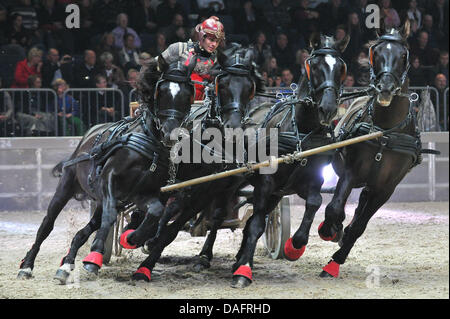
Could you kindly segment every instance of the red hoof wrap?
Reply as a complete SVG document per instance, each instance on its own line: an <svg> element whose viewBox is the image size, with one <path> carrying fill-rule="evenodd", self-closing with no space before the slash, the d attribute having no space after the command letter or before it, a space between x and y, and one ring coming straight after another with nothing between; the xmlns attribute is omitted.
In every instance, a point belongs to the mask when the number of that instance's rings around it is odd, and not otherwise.
<svg viewBox="0 0 450 319"><path fill-rule="evenodd" d="M151 272L148 268L144 267L140 267L135 273L139 273L143 274L147 277L150 282L151 279Z"/></svg>
<svg viewBox="0 0 450 319"><path fill-rule="evenodd" d="M135 245L130 245L127 240L127 236L131 233L135 231L134 229L130 229L126 231L120 236L120 244L123 248L128 249L136 249L137 246Z"/></svg>
<svg viewBox="0 0 450 319"><path fill-rule="evenodd" d="M337 234L336 232L333 236L328 237L321 235L320 230L322 227L324 223L325 222L321 222L321 223L318 228L319 236L325 241L330 241L334 240Z"/></svg>
<svg viewBox="0 0 450 319"><path fill-rule="evenodd" d="M284 248L284 255L287 260L292 261L298 260L303 254L306 248L306 246L305 245L298 249L294 248L292 242L292 238L289 238L286 242Z"/></svg>
<svg viewBox="0 0 450 319"><path fill-rule="evenodd" d="M248 278L251 282L252 280L252 271L250 267L245 265L241 265L233 274L233 276L242 276Z"/></svg>
<svg viewBox="0 0 450 319"><path fill-rule="evenodd" d="M334 277L337 278L339 274L339 270L340 264L336 263L335 261L331 261L324 267L322 269L329 274Z"/></svg>
<svg viewBox="0 0 450 319"><path fill-rule="evenodd" d="M102 267L103 257L104 256L100 253L93 251L83 260L83 263L91 263L96 265L100 267Z"/></svg>

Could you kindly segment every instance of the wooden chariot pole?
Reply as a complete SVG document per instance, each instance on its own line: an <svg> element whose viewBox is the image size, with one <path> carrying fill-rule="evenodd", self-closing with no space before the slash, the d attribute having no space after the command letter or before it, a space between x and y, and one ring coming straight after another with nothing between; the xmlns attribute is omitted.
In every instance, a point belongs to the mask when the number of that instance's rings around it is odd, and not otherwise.
<svg viewBox="0 0 450 319"><path fill-rule="evenodd" d="M236 169L226 171L205 176L174 184L159 188L161 192L167 192L191 186L215 180L243 173L246 173L257 170L264 167L268 167L274 164L275 161L278 164L289 162L327 151L340 148L372 139L380 137L384 134L381 131L372 133L338 142L326 145L301 152L296 152L292 154L255 164L241 167Z"/></svg>

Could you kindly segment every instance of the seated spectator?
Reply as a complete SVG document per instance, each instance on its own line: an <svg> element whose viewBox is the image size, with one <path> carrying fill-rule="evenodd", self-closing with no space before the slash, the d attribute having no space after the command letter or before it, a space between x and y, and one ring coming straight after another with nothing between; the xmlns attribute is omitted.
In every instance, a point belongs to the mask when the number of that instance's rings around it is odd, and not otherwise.
<svg viewBox="0 0 450 319"><path fill-rule="evenodd" d="M93 5L92 14L92 18L93 24L94 34L99 33L103 33L112 30L116 25L117 17L124 9L122 1L112 0L96 0Z"/></svg>
<svg viewBox="0 0 450 319"><path fill-rule="evenodd" d="M175 0L164 0L157 6L156 13L156 22L158 27L165 27L169 25L173 19L174 15L178 13L182 15L185 21L187 17L182 5Z"/></svg>
<svg viewBox="0 0 450 319"><path fill-rule="evenodd" d="M13 120L14 116L14 106L12 102L12 98L8 92L0 90L0 137L10 137L15 135L14 122ZM2 84L2 80L0 77L0 89L3 88Z"/></svg>
<svg viewBox="0 0 450 319"><path fill-rule="evenodd" d="M5 31L6 40L8 44L16 44L22 46L23 48L27 48L31 45L32 41L32 33L30 30L23 28L23 20L22 16L16 13L16 14L11 15Z"/></svg>
<svg viewBox="0 0 450 319"><path fill-rule="evenodd" d="M128 26L128 18L127 14L123 13L120 13L117 17L117 27L112 30L115 39L115 43L114 44L116 48L120 50L124 47L124 38L125 34L131 34L135 37L133 39L135 48L140 48L141 46L141 41L136 31L129 27Z"/></svg>
<svg viewBox="0 0 450 319"><path fill-rule="evenodd" d="M273 57L274 56L277 60L278 66L282 68L291 67L294 63L294 53L292 52L292 48L289 45L288 36L284 33L279 33L276 39L276 43L272 50Z"/></svg>
<svg viewBox="0 0 450 319"><path fill-rule="evenodd" d="M184 19L182 15L177 13L178 14L175 14L170 25L166 26L168 27L161 28L161 32L165 34L168 43L173 43L177 42L176 30L181 27L184 27Z"/></svg>
<svg viewBox="0 0 450 319"><path fill-rule="evenodd" d="M285 87L290 88L290 86L293 82L293 75L290 69L288 68L286 68L282 70L281 75L281 80L280 87Z"/></svg>
<svg viewBox="0 0 450 319"><path fill-rule="evenodd" d="M253 4L252 0L247 0L242 4L238 10L234 15L235 17L234 21L236 26L246 26L240 32L245 32L250 38L254 37L256 33L264 27L263 18L263 13L258 10ZM226 30L228 32L232 32L230 31Z"/></svg>
<svg viewBox="0 0 450 319"><path fill-rule="evenodd" d="M99 68L99 74L106 78L108 87L117 88L125 81L125 78L123 72L120 67L116 66L114 63L114 58L112 54L108 52L104 52L100 57L100 61L101 65Z"/></svg>
<svg viewBox="0 0 450 319"><path fill-rule="evenodd" d="M158 56L167 49L168 45L167 46L166 38L164 34L160 32L159 31L156 35L156 41L155 46L149 49L149 53L154 57Z"/></svg>
<svg viewBox="0 0 450 319"><path fill-rule="evenodd" d="M214 15L222 14L225 13L225 5L224 0L197 0L197 6L199 10L201 15L209 16Z"/></svg>
<svg viewBox="0 0 450 319"><path fill-rule="evenodd" d="M95 82L94 78L99 72L99 71L96 65L96 53L91 50L86 50L84 53L84 57L82 62L74 66L73 75L73 79L72 83L75 88L95 88Z"/></svg>
<svg viewBox="0 0 450 319"><path fill-rule="evenodd" d="M249 49L253 49L254 59L253 59L258 66L263 66L264 62L272 56L272 51L270 46L266 41L266 36L264 32L262 31L258 31L255 35L255 39L252 44L249 45Z"/></svg>
<svg viewBox="0 0 450 319"><path fill-rule="evenodd" d="M6 36L7 34L5 31L7 30L7 26L11 25L8 22L7 15L7 11L5 7L0 3L0 46L4 45L8 43L8 40Z"/></svg>
<svg viewBox="0 0 450 319"><path fill-rule="evenodd" d="M422 27L422 13L418 6L417 0L410 0L408 3L408 7L405 11L400 14L400 15L403 21L407 18L411 21L409 22L416 21L417 25L419 29Z"/></svg>
<svg viewBox="0 0 450 319"><path fill-rule="evenodd" d="M383 25L385 29L395 28L399 27L401 22L399 16L397 12L391 5L391 1L389 0L380 0L379 4L380 10L381 20L383 20L379 22Z"/></svg>
<svg viewBox="0 0 450 319"><path fill-rule="evenodd" d="M137 70L140 72L143 72L149 65L152 60L152 56L148 53L147 52L143 52L139 54L139 67L141 67Z"/></svg>
<svg viewBox="0 0 450 319"><path fill-rule="evenodd" d="M335 26L345 23L346 17L346 10L342 4L342 0L331 0L324 3L320 3L316 8L319 14L319 28L323 33L328 34L334 31Z"/></svg>
<svg viewBox="0 0 450 319"><path fill-rule="evenodd" d="M158 26L156 23L156 15L151 5L151 0L139 0L134 3L133 7L129 10L130 18L130 24L133 29L140 34L143 33L156 33Z"/></svg>
<svg viewBox="0 0 450 319"><path fill-rule="evenodd" d="M69 88L65 80L61 79L56 79L52 84L53 89L56 91L57 99L57 107L56 107L58 118L59 125L60 129L59 131L62 135L67 136L79 136L83 135L85 131L85 127L83 123L80 118L80 111L79 102L74 99L70 94L64 94Z"/></svg>
<svg viewBox="0 0 450 319"><path fill-rule="evenodd" d="M139 76L139 71L135 69L130 69L127 74L127 79L120 87L120 89L123 93L125 101L125 108L128 108L127 107L131 101L137 101L137 83Z"/></svg>
<svg viewBox="0 0 450 319"><path fill-rule="evenodd" d="M282 75L278 73L273 76L273 86L276 87L281 87L282 80L281 76Z"/></svg>
<svg viewBox="0 0 450 319"><path fill-rule="evenodd" d="M269 77L273 77L275 74L279 74L280 72L276 58L272 56L272 57L266 60L264 65L263 68L268 74Z"/></svg>
<svg viewBox="0 0 450 319"><path fill-rule="evenodd" d="M351 69L351 70L354 75L356 83L356 86L364 87L369 85L370 83L370 73L369 75L370 66L369 59L367 55L365 50L361 50L357 57L352 64Z"/></svg>
<svg viewBox="0 0 450 319"><path fill-rule="evenodd" d="M280 32L286 32L290 24L290 17L288 11L287 0L266 0L264 7L264 17L266 24L266 34L276 34Z"/></svg>
<svg viewBox="0 0 450 319"><path fill-rule="evenodd" d="M423 26L421 30L423 30L427 32L429 36L429 38L428 42L430 47L434 48L438 48L440 43L443 39L444 34L436 29L433 24L433 17L429 14L425 14L423 18Z"/></svg>
<svg viewBox="0 0 450 319"><path fill-rule="evenodd" d="M345 38L346 34L347 36L347 31L345 25L341 24L336 27L335 34L335 39L336 41L340 41Z"/></svg>
<svg viewBox="0 0 450 319"><path fill-rule="evenodd" d="M359 18L359 16L356 12L352 12L348 14L347 29L348 35L350 36L350 40L345 50L342 55L345 61L351 61L358 53L363 44L364 38L363 32Z"/></svg>
<svg viewBox="0 0 450 319"><path fill-rule="evenodd" d="M293 5L289 10L290 15L291 19L291 28L295 29L298 33L302 35L305 39L309 39L312 33L318 31L319 27L319 12L309 8L309 0L300 0Z"/></svg>
<svg viewBox="0 0 450 319"><path fill-rule="evenodd" d="M118 50L114 45L115 38L112 32L107 32L102 35L102 36L99 43L98 44L95 48L95 51L97 56L101 56L104 52L108 52L112 54L114 57L114 61L119 61L119 57Z"/></svg>
<svg viewBox="0 0 450 319"><path fill-rule="evenodd" d="M70 74L72 73L72 58L70 55L66 55L59 61L59 51L54 48L49 49L47 55L47 59L43 63L41 72L42 74L42 87L46 88L50 88L52 82L59 78L70 78Z"/></svg>
<svg viewBox="0 0 450 319"><path fill-rule="evenodd" d="M27 30L33 31L37 30L39 25L37 12L33 5L32 6L31 0L20 0L8 10L10 15L19 14L23 19L23 27Z"/></svg>
<svg viewBox="0 0 450 319"><path fill-rule="evenodd" d="M449 112L448 103L446 106L444 103L445 90L448 86L448 80L445 75L440 73L436 75L433 86L437 89L439 98L437 99L435 91L430 91L430 96L433 103L438 100L439 106L439 110L434 104L437 117L439 120L439 124L442 131L448 131L449 125Z"/></svg>
<svg viewBox="0 0 450 319"><path fill-rule="evenodd" d="M438 63L436 65L433 69L434 75L435 76L440 73L444 74L447 79L449 79L449 52L447 51L441 51L439 57Z"/></svg>
<svg viewBox="0 0 450 319"><path fill-rule="evenodd" d="M65 24L66 15L64 6L54 1L56 0L43 0L41 5L37 13L40 30L46 31L46 39L50 47L57 47L65 53L73 54L75 46L73 34L71 30L66 28L64 24Z"/></svg>
<svg viewBox="0 0 450 319"><path fill-rule="evenodd" d="M412 56L410 60L411 64L410 68L408 72L409 84L411 86L427 86L429 83L428 78L429 80L429 74L428 70L421 65L419 57L415 56Z"/></svg>
<svg viewBox="0 0 450 319"><path fill-rule="evenodd" d="M54 105L51 104L52 98L46 95L46 92L26 91L16 103L16 107L20 105L20 109L16 110L16 117L22 129L25 136L46 136L54 134L56 131L56 121ZM28 78L29 88L34 88L38 89L42 88L42 81L39 75L34 74Z"/></svg>
<svg viewBox="0 0 450 319"><path fill-rule="evenodd" d="M121 96L117 92L111 91L107 91L99 90L101 91L90 92L89 105L90 117L88 122L90 127L96 124L102 123L113 122L117 121L122 118L121 114ZM96 89L107 89L107 81L104 76L99 74L95 77Z"/></svg>
<svg viewBox="0 0 450 319"><path fill-rule="evenodd" d="M42 58L43 52L39 49L33 48L28 51L27 58L17 63L14 75L14 79L11 88L28 88L28 76L35 74L40 74L42 66Z"/></svg>
<svg viewBox="0 0 450 319"><path fill-rule="evenodd" d="M119 63L122 68L127 72L129 68L139 68L139 53L135 46L134 35L132 34L125 34L124 37L124 44L123 48L119 51Z"/></svg>
<svg viewBox="0 0 450 319"><path fill-rule="evenodd" d="M418 36L411 46L410 53L419 57L419 59L422 63L422 65L427 66L431 66L436 64L437 60L438 50L430 47L428 42L429 38L428 32L423 30L418 33Z"/></svg>
<svg viewBox="0 0 450 319"><path fill-rule="evenodd" d="M449 12L448 1L442 0L436 0L434 1L427 1L426 3L427 5L426 12L433 17L435 21L434 24L437 30L445 34L446 36L444 39L448 46L448 28L449 28L448 24L449 16L448 17Z"/></svg>
<svg viewBox="0 0 450 319"><path fill-rule="evenodd" d="M296 53L296 59L295 63L293 67L293 73L294 79L292 80L296 83L298 83L302 76L306 75L305 62L309 56L309 52L305 49L298 49Z"/></svg>

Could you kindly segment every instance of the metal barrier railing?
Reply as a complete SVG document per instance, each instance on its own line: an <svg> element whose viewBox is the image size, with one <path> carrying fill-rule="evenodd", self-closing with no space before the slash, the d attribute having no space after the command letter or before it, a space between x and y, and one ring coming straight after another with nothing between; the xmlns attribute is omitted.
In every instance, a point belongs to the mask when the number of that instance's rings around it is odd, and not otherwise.
<svg viewBox="0 0 450 319"><path fill-rule="evenodd" d="M4 137L21 136L31 136L38 133L41 136L53 136L58 135L58 119L56 110L57 98L56 92L50 89L32 88L25 89L11 88L6 89L0 89L0 136Z"/></svg>
<svg viewBox="0 0 450 319"><path fill-rule="evenodd" d="M62 115L61 117L66 120L62 120L62 131L64 136L78 136L83 135L88 128L100 123L115 122L126 116L124 95L121 90L114 88L106 88L102 89L92 88L70 88L64 92L63 97L58 97L59 111Z"/></svg>
<svg viewBox="0 0 450 319"><path fill-rule="evenodd" d="M132 89L126 97L121 90L112 88L100 89L95 88L89 89L68 89L60 98L52 89L11 89L0 89L0 136L6 137L21 136L71 136L82 135L91 126L103 122L116 121L129 114L129 103L138 100L136 89ZM443 98L435 87L410 87L410 91L416 91L430 90L432 101L436 114L437 124L442 116L447 120L448 114L448 88L444 91ZM267 87L266 92L281 92L285 94L291 91L288 87ZM265 102L275 102L271 98L256 96L251 103L253 105ZM13 110L8 114L6 95L9 95ZM448 130L448 121L443 121L442 130ZM109 104L113 104L114 111L101 110L102 107L112 108ZM36 117L32 109L36 110L36 104L39 108L40 114ZM76 116L71 115L71 108L78 109ZM365 89L362 87L351 87L344 90ZM98 93L105 92L104 96ZM441 101L444 107L440 106ZM40 115L44 116L39 119Z"/></svg>
<svg viewBox="0 0 450 319"><path fill-rule="evenodd" d="M409 87L409 91L418 93L420 97L423 90L428 90L434 93L430 96L432 104L433 104L436 116L436 125L438 128L440 121L441 117L447 118L448 114L449 114L448 109L448 88L444 92L443 107L442 109L440 104L441 98L439 91L434 87L426 86L428 87ZM273 93L282 92L286 92L291 91L286 87L267 87L265 91ZM276 101L273 98L261 97L256 96L253 102L251 103L256 105L263 102ZM345 87L344 90L346 91L357 90L361 90L367 87ZM448 126L447 121L444 121L441 130L446 131L448 130ZM441 109L443 110L443 114L440 114ZM348 106L351 101L347 101Z"/></svg>

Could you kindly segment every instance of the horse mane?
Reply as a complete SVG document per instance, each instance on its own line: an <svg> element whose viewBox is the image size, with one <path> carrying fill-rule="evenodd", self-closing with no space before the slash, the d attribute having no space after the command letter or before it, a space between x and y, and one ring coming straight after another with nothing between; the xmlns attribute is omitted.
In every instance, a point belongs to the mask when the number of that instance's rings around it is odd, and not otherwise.
<svg viewBox="0 0 450 319"><path fill-rule="evenodd" d="M148 106L152 105L154 97L154 91L158 80L162 73L158 69L158 64L157 59L153 58L150 62L148 66L142 69L139 74L137 84L136 82L138 96L141 101Z"/></svg>

